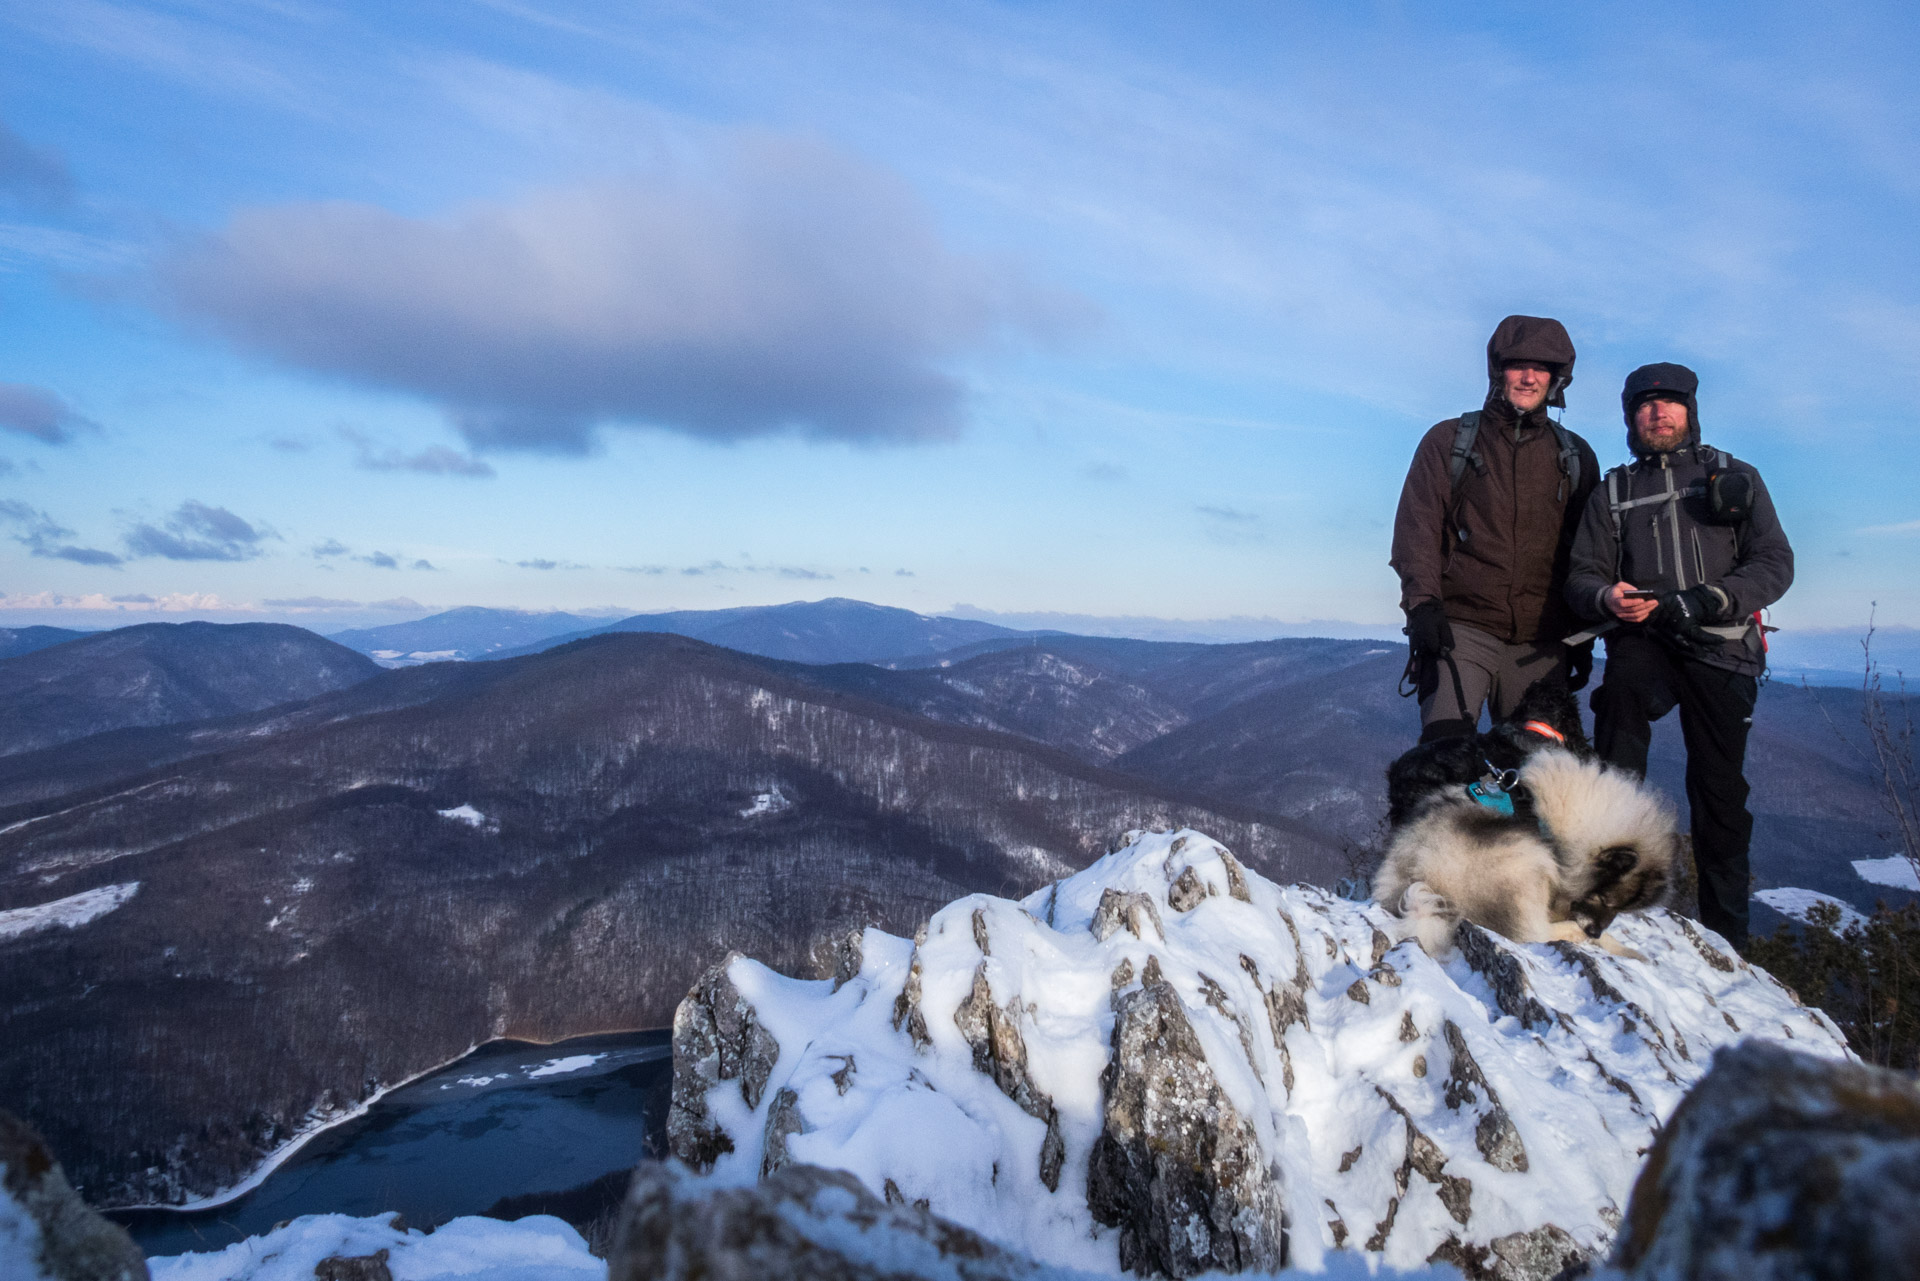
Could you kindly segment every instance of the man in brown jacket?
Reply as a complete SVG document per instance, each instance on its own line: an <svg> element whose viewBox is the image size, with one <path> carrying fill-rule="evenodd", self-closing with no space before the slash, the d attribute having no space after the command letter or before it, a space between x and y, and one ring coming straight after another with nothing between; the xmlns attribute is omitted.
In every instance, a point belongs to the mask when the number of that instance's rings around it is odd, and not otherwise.
<svg viewBox="0 0 1920 1281"><path fill-rule="evenodd" d="M1580 626L1562 596L1573 537L1600 472L1592 447L1548 416L1548 407L1564 407L1576 355L1566 329L1555 319L1514 315L1501 321L1487 346L1489 391L1481 409L1434 425L1416 449L1396 515L1390 563L1400 577L1410 645L1409 673L1420 696L1422 741L1474 732L1483 706L1491 702L1495 720L1509 716L1526 688L1545 675L1567 680L1577 690L1591 673L1592 645L1570 652L1560 641Z"/></svg>

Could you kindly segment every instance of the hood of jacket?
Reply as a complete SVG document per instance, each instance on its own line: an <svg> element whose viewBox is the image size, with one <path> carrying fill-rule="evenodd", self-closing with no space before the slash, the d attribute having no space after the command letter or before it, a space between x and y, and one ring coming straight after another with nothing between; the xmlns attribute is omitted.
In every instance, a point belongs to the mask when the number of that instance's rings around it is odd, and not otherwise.
<svg viewBox="0 0 1920 1281"><path fill-rule="evenodd" d="M1501 321L1488 342L1487 352L1490 395L1504 399L1503 368L1507 362L1521 360L1539 362L1552 370L1554 375L1545 406L1565 408L1564 390L1572 381L1576 352L1566 328L1556 319L1511 314Z"/></svg>

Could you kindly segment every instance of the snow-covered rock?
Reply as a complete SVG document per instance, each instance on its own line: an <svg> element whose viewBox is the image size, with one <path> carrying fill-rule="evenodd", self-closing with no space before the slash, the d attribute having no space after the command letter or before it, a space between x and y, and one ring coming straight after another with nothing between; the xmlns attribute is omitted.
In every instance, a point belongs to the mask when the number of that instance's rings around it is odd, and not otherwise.
<svg viewBox="0 0 1920 1281"><path fill-rule="evenodd" d="M791 1164L846 1170L883 1203L919 1206L1049 1266L1105 1273L1343 1267L1361 1251L1393 1270L1451 1261L1470 1276L1546 1277L1610 1247L1644 1153L1717 1048L1751 1037L1780 1041L1829 1059L1848 1057L1837 1028L1695 923L1661 911L1618 922L1614 930L1645 962L1564 944L1520 946L1463 925L1457 955L1442 964L1395 936L1397 922L1379 907L1263 880L1200 832L1130 834L1124 849L1018 903L979 894L948 905L911 942L871 930L847 939L834 980L794 981L736 955L706 974L677 1014L670 1141L676 1154L723 1185L749 1185Z"/></svg>
<svg viewBox="0 0 1920 1281"><path fill-rule="evenodd" d="M1910 1075L1857 1064L1836 1064L1751 1040L1716 1057L1712 1070L1677 1110L1649 1154L1613 1261L1638 1281L1765 1281L1799 1277L1890 1278L1920 1275L1920 1089Z"/></svg>
<svg viewBox="0 0 1920 1281"><path fill-rule="evenodd" d="M605 1281L605 1267L574 1229L556 1217L531 1216L507 1223L483 1217L455 1218L430 1233L405 1228L391 1216L312 1215L219 1250L151 1259L152 1281L310 1281L328 1279L391 1277L396 1281Z"/></svg>
<svg viewBox="0 0 1920 1281"><path fill-rule="evenodd" d="M1095 1274L1043 1264L1004 1249L979 1234L937 1216L921 1206L884 1203L846 1172L789 1164L757 1184L731 1187L690 1175L670 1163L652 1163L635 1172L609 1261L609 1281L1092 1281ZM1411 1273L1374 1269L1364 1255L1347 1252L1331 1256L1321 1281L1458 1281L1460 1274L1452 1266L1438 1265Z"/></svg>

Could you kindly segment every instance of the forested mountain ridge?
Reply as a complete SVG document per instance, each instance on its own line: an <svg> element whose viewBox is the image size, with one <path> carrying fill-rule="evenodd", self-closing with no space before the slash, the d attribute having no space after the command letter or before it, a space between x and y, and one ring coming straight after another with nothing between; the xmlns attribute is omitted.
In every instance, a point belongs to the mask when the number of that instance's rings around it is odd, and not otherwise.
<svg viewBox="0 0 1920 1281"><path fill-rule="evenodd" d="M1003 733L946 724L788 676L767 663L676 637L614 634L523 660L398 671L293 708L208 728L196 754L187 732L145 731L172 756L139 772L57 748L78 766L61 792L40 771L39 798L0 809L0 912L110 890L125 896L95 925L34 930L0 942L0 1008L10 1012L0 1078L98 1202L172 1200L228 1186L301 1125L502 1034L535 1039L663 1023L700 968L727 949L748 948L802 971L834 935L869 923L907 933L937 905L978 889L1014 895L1094 859L1128 828L1201 823L1273 877L1325 879L1343 865L1337 845L1306 826L1169 791Z"/></svg>
<svg viewBox="0 0 1920 1281"><path fill-rule="evenodd" d="M0 756L32 751L114 729L172 724L248 712L348 687L381 670L366 657L304 629L271 623L219 624L192 622L179 624L150 623L85 635L0 661L0 705L8 711L0 737Z"/></svg>

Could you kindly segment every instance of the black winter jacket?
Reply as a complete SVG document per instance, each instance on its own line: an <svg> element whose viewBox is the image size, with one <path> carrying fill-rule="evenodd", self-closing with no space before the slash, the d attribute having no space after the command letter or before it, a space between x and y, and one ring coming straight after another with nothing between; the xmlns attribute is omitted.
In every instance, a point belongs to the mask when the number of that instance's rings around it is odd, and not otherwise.
<svg viewBox="0 0 1920 1281"><path fill-rule="evenodd" d="M1761 634L1751 615L1781 598L1793 580L1795 558L1758 470L1697 443L1669 453L1641 456L1594 487L1574 541L1566 590L1567 603L1587 621L1613 620L1600 598L1615 582L1626 581L1641 589L1668 592L1709 584L1728 595L1731 607L1713 623L1736 626L1747 623L1744 633L1702 656L1701 662L1755 676L1766 666ZM1723 456L1728 466L1752 475L1755 493L1752 515L1736 527L1713 523L1706 495L1706 477ZM1616 481L1619 503L1678 494L1674 502L1650 501L1622 511L1617 526L1608 481Z"/></svg>

